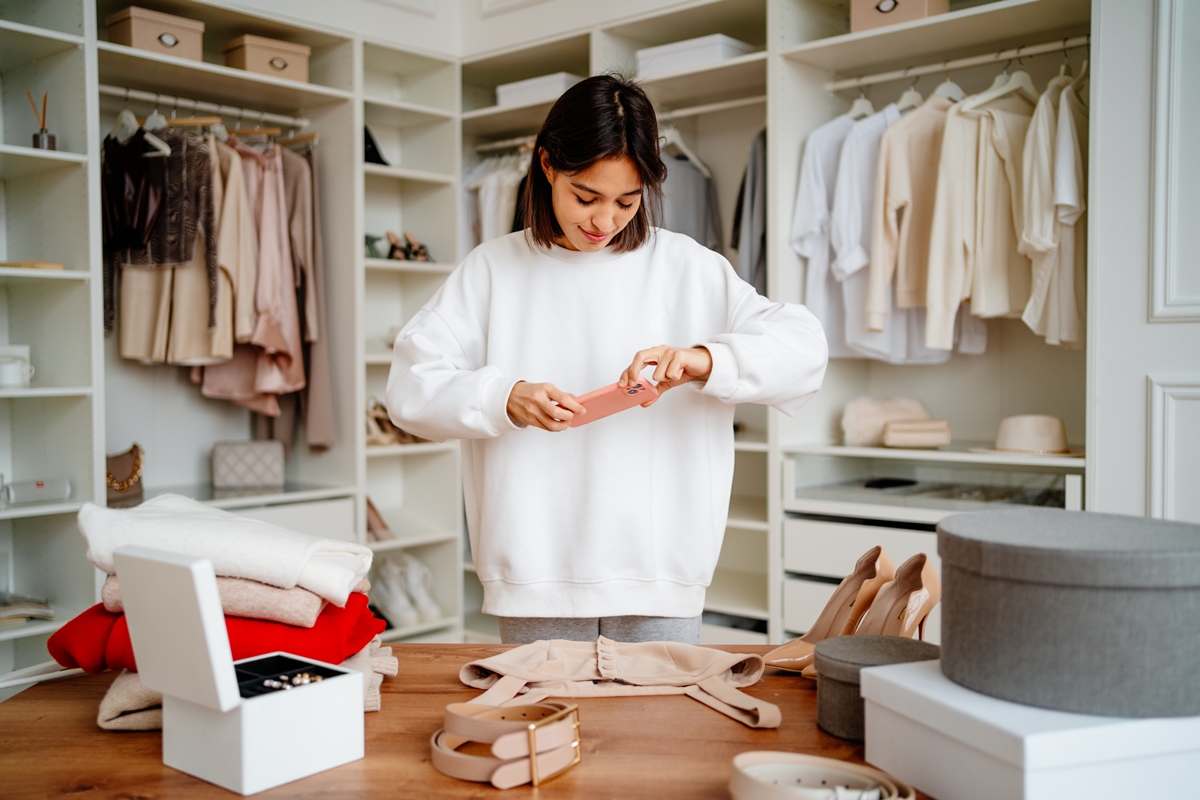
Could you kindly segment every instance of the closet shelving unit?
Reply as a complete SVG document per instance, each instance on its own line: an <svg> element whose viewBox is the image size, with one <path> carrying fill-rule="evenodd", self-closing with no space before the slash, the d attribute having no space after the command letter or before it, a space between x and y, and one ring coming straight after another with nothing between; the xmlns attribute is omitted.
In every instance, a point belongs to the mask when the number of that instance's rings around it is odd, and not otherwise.
<svg viewBox="0 0 1200 800"><path fill-rule="evenodd" d="M990 487L1032 486L1060 488L1068 507L1081 508L1088 461L1080 455L1044 456L976 451L991 446L1001 417L1023 413L1048 413L1064 418L1070 442L1083 442L1087 416L1085 353L1049 346L1029 332L1020 320L988 321L988 351L982 356L953 355L948 363L936 366L896 366L856 359L832 361L821 393L796 418L770 413L771 485L784 487L771 501L773 574L771 636L774 642L802 633L825 604L840 577L852 569L854 559L875 543L884 544L897 562L916 552L928 552L936 563L936 521L956 511L995 508L995 503L906 497L903 490L852 489L835 483L884 476L931 482L975 483ZM1085 0L1002 0L993 3L952 3L951 13L875 30L846 34L845 19L823 13L801 0L776 0L779 49L770 62L772 96L791 99L772 106L768 173L787 177L771 186L769 262L773 298L803 302L803 263L788 242L803 143L810 131L847 109L857 90L830 91L832 82L913 68L1088 34L1091 4ZM935 451L841 446L838 425L844 404L858 395L921 397L936 416L950 419L956 440L954 446ZM969 93L985 89L1004 62L954 71L950 76ZM1040 87L1058 71L1062 52L1024 59L1021 65ZM865 89L878 108L897 97L913 80L900 79ZM944 78L940 71L921 80L918 87L927 95ZM926 636L937 642L939 623L935 611ZM1072 50L1069 61L1077 71L1084 53Z"/></svg>
<svg viewBox="0 0 1200 800"><path fill-rule="evenodd" d="M359 409L366 409L368 396L383 400L391 362L391 341L396 331L433 295L458 262L459 166L459 66L455 60L402 50L377 42L362 42L361 114L388 165L364 164L360 146L359 273L361 277L360 374ZM362 442L361 483L397 539L369 542L379 561L404 550L427 565L433 573L433 595L444 614L441 619L385 632L385 640L424 638L445 641L461 639L461 543L463 526L459 446L457 441L369 447L365 442L365 418L358 412L359 438ZM428 246L433 261L423 262L366 257L363 235L383 236L388 230L403 236L406 231ZM365 508L360 514L360 535L366 535ZM386 253L386 238L377 245Z"/></svg>
<svg viewBox="0 0 1200 800"><path fill-rule="evenodd" d="M92 114L94 103L86 91L95 71L86 51L87 21L83 0L56 0L43 3L0 3L0 215L0 261L43 260L64 263L62 272L0 267L0 345L28 345L36 372L28 388L0 389L0 471L8 482L66 476L73 488L67 501L0 506L0 590L44 598L53 605L55 620L0 627L0 673L44 660L44 639L92 602L97 587L74 521L75 511L102 493L103 390L98 322L99 283L95 250L99 243L98 170L93 166L96 150ZM38 129L25 92L39 100L47 93L47 127L57 138L57 151L31 148L31 137Z"/></svg>

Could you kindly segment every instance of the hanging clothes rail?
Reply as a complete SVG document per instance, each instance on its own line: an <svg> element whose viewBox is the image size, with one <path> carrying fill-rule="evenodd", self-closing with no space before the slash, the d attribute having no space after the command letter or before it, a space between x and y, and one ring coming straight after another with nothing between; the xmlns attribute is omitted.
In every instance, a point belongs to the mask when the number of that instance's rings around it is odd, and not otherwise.
<svg viewBox="0 0 1200 800"><path fill-rule="evenodd" d="M955 70L997 62L1062 51L1088 46L1091 37L1085 35L1042 44L1003 50L997 53L944 61L938 63L830 82L826 84L826 89L831 92L835 92L932 74L939 74Z"/></svg>
<svg viewBox="0 0 1200 800"><path fill-rule="evenodd" d="M532 146L536 140L536 136L530 135L528 136L517 137L478 145L474 148L476 153L492 152L519 148L525 146Z"/></svg>
<svg viewBox="0 0 1200 800"><path fill-rule="evenodd" d="M179 108L187 111L223 115L250 122L270 123L284 127L300 129L309 126L309 120L299 117L271 113L179 97L158 93L101 84L97 87L100 94L120 98Z"/></svg>

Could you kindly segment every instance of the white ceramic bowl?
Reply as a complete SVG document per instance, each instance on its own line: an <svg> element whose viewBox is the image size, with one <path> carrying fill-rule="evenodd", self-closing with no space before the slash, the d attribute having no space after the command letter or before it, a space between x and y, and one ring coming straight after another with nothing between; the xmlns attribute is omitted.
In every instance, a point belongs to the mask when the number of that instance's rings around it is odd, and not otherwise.
<svg viewBox="0 0 1200 800"><path fill-rule="evenodd" d="M1018 415L1005 418L1000 422L995 445L996 450L1028 453L1049 454L1068 453L1069 449L1066 436L1065 424L1061 418L1047 415Z"/></svg>

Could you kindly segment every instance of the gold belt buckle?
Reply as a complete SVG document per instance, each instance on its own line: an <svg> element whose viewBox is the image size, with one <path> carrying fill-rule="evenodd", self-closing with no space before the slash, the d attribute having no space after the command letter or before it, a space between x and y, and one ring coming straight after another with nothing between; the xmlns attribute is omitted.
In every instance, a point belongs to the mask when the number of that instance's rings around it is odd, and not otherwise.
<svg viewBox="0 0 1200 800"><path fill-rule="evenodd" d="M531 784L536 787L541 783L554 778L568 771L582 761L578 705L571 704L556 713L532 723L527 726L528 743L530 758ZM571 745L575 751L572 761L560 769L546 776L541 776L538 767L538 753L536 743L536 733L538 728L546 726L563 719L568 716L572 716L572 722L574 737Z"/></svg>

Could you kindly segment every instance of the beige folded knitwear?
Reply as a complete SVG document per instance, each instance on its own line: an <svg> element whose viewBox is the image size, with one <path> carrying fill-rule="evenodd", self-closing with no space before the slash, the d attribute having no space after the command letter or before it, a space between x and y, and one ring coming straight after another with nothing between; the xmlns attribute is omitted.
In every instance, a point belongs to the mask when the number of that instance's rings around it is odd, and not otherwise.
<svg viewBox="0 0 1200 800"><path fill-rule="evenodd" d="M883 425L883 445L887 447L908 448L935 448L951 444L951 430L949 421L945 419L915 419L913 420L890 420Z"/></svg>
<svg viewBox="0 0 1200 800"><path fill-rule="evenodd" d="M310 591L297 587L283 589L247 579L228 577L217 577L218 592L221 599L223 611L226 615L274 621L305 628L313 627L319 614L326 604L324 599ZM115 613L124 613L117 576L109 574L102 588L102 601L106 610ZM367 593L370 587L369 581L364 577L354 588L354 592Z"/></svg>
<svg viewBox="0 0 1200 800"><path fill-rule="evenodd" d="M101 702L97 719L98 727L112 731L135 731L158 730L162 729L162 695L143 686L136 672L122 671L111 685ZM363 650L343 662L341 667L361 671L364 682L364 712L378 711L381 707L381 685L385 675L395 677L398 673L398 660L393 656L391 647L383 647L379 637L375 637Z"/></svg>

